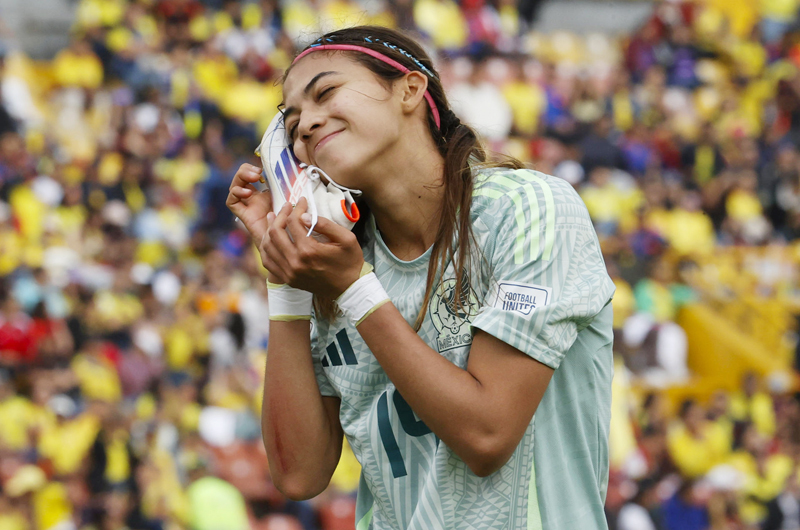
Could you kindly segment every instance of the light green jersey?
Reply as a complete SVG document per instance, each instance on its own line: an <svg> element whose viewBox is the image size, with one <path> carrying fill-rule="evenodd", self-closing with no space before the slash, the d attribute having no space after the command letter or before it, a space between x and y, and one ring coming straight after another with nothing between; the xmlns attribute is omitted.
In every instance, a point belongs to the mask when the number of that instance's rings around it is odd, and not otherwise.
<svg viewBox="0 0 800 530"><path fill-rule="evenodd" d="M348 440L362 467L357 509L357 529L481 529L595 530L607 528L603 510L608 474L608 437L612 368L612 319L610 299L615 288L605 269L597 238L584 204L568 182L533 171L499 169L480 173L471 210L475 237L483 259L473 267L469 291L462 301L469 311L453 312L454 273L451 265L437 285L419 335L432 348L461 368L466 368L474 329L482 329L556 371L517 449L500 471L481 479L418 418L384 372L355 328L341 320L315 323L311 346L321 394L341 398L340 420ZM398 260L389 250L371 222L363 248L365 260L371 264L395 306L409 323L414 323L423 302L430 251L412 262Z"/></svg>

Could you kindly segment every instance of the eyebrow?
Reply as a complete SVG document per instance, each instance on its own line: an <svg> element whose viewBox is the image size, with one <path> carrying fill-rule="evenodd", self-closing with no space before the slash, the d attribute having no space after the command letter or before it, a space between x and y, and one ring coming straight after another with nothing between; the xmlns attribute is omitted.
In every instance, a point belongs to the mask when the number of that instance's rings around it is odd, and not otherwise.
<svg viewBox="0 0 800 530"><path fill-rule="evenodd" d="M323 78L329 75L341 73L337 71L325 71L320 73L313 77L303 90L303 94L307 96L311 92L318 81ZM283 112L285 119L290 115L298 111L298 107L286 107Z"/></svg>

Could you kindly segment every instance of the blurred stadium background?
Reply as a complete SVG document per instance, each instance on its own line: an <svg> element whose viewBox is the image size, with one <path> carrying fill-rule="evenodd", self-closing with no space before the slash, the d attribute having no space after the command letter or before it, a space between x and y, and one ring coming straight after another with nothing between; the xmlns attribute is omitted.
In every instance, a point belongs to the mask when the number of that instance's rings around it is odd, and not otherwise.
<svg viewBox="0 0 800 530"><path fill-rule="evenodd" d="M595 222L617 291L615 299L616 357L607 511L610 527L622 530L800 530L800 364L796 333L800 316L800 29L797 0L592 1L480 0L0 0L0 529L335 530L354 527L354 496L360 468L347 447L329 490L310 502L287 502L271 484L259 430L260 396L268 332L263 268L224 204L229 182L240 162L258 162L252 154L281 97L277 80L297 49L326 30L358 23L383 24L413 32L433 54L458 114L483 134L488 146L567 180L579 190Z"/></svg>

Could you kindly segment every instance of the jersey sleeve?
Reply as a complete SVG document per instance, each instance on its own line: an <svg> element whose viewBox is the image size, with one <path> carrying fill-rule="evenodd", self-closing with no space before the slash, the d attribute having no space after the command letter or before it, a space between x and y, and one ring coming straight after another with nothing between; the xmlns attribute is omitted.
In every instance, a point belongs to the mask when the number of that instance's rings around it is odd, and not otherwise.
<svg viewBox="0 0 800 530"><path fill-rule="evenodd" d="M322 359L325 353L323 347L320 345L318 324L315 317L312 316L311 325L311 344L312 362L317 382L322 396L335 397L339 397L327 376L322 365Z"/></svg>
<svg viewBox="0 0 800 530"><path fill-rule="evenodd" d="M585 206L573 188L563 180L528 170L516 170L509 176L493 177L475 193L493 201L484 213L493 219L485 225L492 227L489 238L493 238L493 245L484 245L484 251L489 267L489 288L471 327L485 331L553 369L558 368L566 353L575 342L578 332L588 325L613 296L614 285L607 273L594 229Z"/></svg>

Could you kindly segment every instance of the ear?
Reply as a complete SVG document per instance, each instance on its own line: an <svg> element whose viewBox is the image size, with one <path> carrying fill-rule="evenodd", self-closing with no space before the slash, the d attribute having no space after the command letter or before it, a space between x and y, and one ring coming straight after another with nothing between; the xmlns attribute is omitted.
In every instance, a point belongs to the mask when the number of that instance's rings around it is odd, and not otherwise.
<svg viewBox="0 0 800 530"><path fill-rule="evenodd" d="M410 71L404 77L399 84L401 91L401 105L402 109L405 114L413 114L420 105L425 105L424 98L428 85L428 79L426 75L418 71Z"/></svg>

